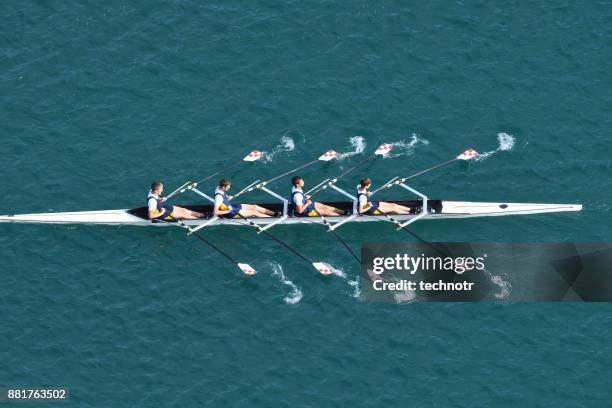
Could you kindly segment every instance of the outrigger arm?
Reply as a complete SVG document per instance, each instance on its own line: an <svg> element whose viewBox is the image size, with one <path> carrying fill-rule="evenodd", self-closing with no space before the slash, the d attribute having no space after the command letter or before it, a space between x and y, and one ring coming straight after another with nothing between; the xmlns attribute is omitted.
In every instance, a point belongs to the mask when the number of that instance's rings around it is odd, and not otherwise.
<svg viewBox="0 0 612 408"><path fill-rule="evenodd" d="M352 215L344 220L338 223L328 225L329 231L333 231L341 226L346 223L354 219L359 216L358 209L358 199L346 191L338 187L334 184L331 184L328 186L340 193L352 200L353 206L352 211Z"/></svg>

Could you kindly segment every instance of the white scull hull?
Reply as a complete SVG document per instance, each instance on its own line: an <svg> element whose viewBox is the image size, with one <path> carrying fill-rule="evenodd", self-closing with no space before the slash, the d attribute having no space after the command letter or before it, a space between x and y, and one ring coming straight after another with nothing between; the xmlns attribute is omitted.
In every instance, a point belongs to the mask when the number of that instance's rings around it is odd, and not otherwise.
<svg viewBox="0 0 612 408"><path fill-rule="evenodd" d="M524 203L504 203L441 201L441 210L429 214L421 219L444 219L537 214L547 213L574 212L583 210L581 204L546 204ZM138 226L169 226L177 224L160 222L155 224L149 220L132 214L135 210L123 209L116 210L48 213L12 215L0 216L0 223L69 224L133 225ZM319 217L307 218L290 217L283 221L282 224L303 224L322 223ZM351 222L387 221L384 216L360 216L351 220ZM245 220L221 219L214 223L211 227L219 225L245 225ZM419 213L407 215L393 215L394 218L400 221L407 221L419 215ZM260 218L255 220L258 224L265 225L275 221L279 218ZM330 223L341 222L350 216L326 217ZM207 219L183 221L188 225L195 226L205 223Z"/></svg>

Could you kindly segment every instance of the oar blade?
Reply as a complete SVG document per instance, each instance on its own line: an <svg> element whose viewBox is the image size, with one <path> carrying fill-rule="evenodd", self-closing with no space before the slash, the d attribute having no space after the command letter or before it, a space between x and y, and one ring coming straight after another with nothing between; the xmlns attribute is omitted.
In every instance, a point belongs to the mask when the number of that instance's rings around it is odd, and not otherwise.
<svg viewBox="0 0 612 408"><path fill-rule="evenodd" d="M333 150L328 150L328 151L318 158L318 160L323 161L328 161L332 160L337 157L337 152L336 152Z"/></svg>
<svg viewBox="0 0 612 408"><path fill-rule="evenodd" d="M255 275L257 271L248 264L242 263L237 263L238 266L242 271L244 273L247 275Z"/></svg>
<svg viewBox="0 0 612 408"><path fill-rule="evenodd" d="M388 154L391 150L394 147L390 144L385 143L378 147L374 153L376 155L384 156Z"/></svg>
<svg viewBox="0 0 612 408"><path fill-rule="evenodd" d="M258 160L263 157L263 152L256 150L253 151L248 154L248 155L243 158L243 161L249 162L253 162Z"/></svg>
<svg viewBox="0 0 612 408"><path fill-rule="evenodd" d="M329 265L321 262L313 262L312 264L316 270L317 269L322 275L326 276L329 275L333 272L333 268Z"/></svg>
<svg viewBox="0 0 612 408"><path fill-rule="evenodd" d="M479 153L473 149L471 148L470 148L458 156L457 155L457 159L466 161L478 156Z"/></svg>

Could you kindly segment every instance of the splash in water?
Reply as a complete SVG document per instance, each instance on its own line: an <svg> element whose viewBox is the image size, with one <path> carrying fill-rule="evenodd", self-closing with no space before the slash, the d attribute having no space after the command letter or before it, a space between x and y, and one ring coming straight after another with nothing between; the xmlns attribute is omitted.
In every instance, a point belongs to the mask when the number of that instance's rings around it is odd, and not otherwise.
<svg viewBox="0 0 612 408"><path fill-rule="evenodd" d="M424 146L429 145L429 140L420 137L415 133L413 133L409 141L404 140L396 142L392 142L393 150L392 148L391 153L385 156L387 158L391 158L403 156L408 155L412 155L418 146Z"/></svg>
<svg viewBox="0 0 612 408"><path fill-rule="evenodd" d="M294 139L285 135L281 137L280 142L277 146L275 146L271 152L264 152L264 158L265 162L272 162L277 155L287 152L293 151L295 148L295 144Z"/></svg>
<svg viewBox="0 0 612 408"><path fill-rule="evenodd" d="M295 304L301 301L303 294L299 287L290 280L285 277L281 264L270 263L272 270L272 276L276 277L283 284L289 287L290 291L282 300L287 304Z"/></svg>
<svg viewBox="0 0 612 408"><path fill-rule="evenodd" d="M491 275L491 282L496 285L500 287L500 292L494 294L494 297L498 299L504 299L508 297L510 293L511 285L509 282L503 280L502 277L495 275Z"/></svg>
<svg viewBox="0 0 612 408"><path fill-rule="evenodd" d="M337 269L330 266L332 276L335 275L346 281L353 290L352 297L357 299L361 293L361 289L359 285L359 276L357 275L354 280L350 280L346 273L340 269Z"/></svg>
<svg viewBox="0 0 612 408"><path fill-rule="evenodd" d="M338 154L337 159L340 161L352 156L363 153L366 147L366 139L362 136L352 136L349 141L351 146L354 150L347 152Z"/></svg>
<svg viewBox="0 0 612 408"><path fill-rule="evenodd" d="M514 136L507 133L497 133L498 143L498 147L494 150L479 154L475 159L475 160L479 161L484 160L500 151L509 151L513 149L515 144L516 140Z"/></svg>

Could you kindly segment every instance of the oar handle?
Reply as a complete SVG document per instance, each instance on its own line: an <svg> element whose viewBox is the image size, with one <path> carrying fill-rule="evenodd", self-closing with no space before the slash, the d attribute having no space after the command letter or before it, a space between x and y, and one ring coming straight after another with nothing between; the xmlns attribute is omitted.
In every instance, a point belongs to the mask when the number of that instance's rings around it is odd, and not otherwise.
<svg viewBox="0 0 612 408"><path fill-rule="evenodd" d="M386 188L388 188L395 184L399 184L399 183L403 182L403 179L398 180L399 176L397 176L388 181L378 188L374 190L371 192L371 196L377 193L377 192Z"/></svg>
<svg viewBox="0 0 612 408"><path fill-rule="evenodd" d="M338 182L338 178L334 178L334 179L328 181L310 193L311 198L316 194L321 191L336 184Z"/></svg>
<svg viewBox="0 0 612 408"><path fill-rule="evenodd" d="M259 180L253 183L252 183L248 186L239 192L237 194L232 196L232 200L244 194L255 190L260 189L266 186L268 182L262 182L258 184L254 184L259 182Z"/></svg>
<svg viewBox="0 0 612 408"><path fill-rule="evenodd" d="M198 183L195 183L191 181L188 181L182 185L174 191L168 195L167 194L166 199L169 199L175 196L193 188L197 186Z"/></svg>
<svg viewBox="0 0 612 408"><path fill-rule="evenodd" d="M310 193L318 188L330 180L331 179L325 179L325 180L321 182L305 193L305 195L309 195Z"/></svg>
<svg viewBox="0 0 612 408"><path fill-rule="evenodd" d="M311 193L311 197L313 196L322 190L335 184L342 178L363 165L378 155L374 153L369 156L360 162L356 165L342 173L338 176L333 179L329 182L319 188Z"/></svg>

